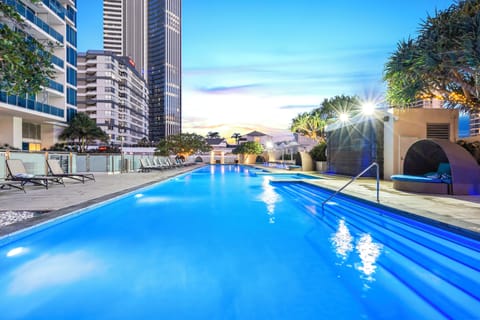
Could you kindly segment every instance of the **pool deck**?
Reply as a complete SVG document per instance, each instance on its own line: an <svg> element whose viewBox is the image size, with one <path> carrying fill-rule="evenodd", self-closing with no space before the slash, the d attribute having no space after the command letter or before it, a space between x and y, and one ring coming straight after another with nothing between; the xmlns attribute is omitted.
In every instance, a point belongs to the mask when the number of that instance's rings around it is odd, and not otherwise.
<svg viewBox="0 0 480 320"><path fill-rule="evenodd" d="M121 195L191 170L199 167L198 165L188 167L142 173L104 174L95 174L96 182L88 181L84 183L65 178L65 187L61 185L53 185L47 190L42 187L26 186L26 193L19 190L0 190L0 212L7 211L49 211L33 218L4 226L0 226L0 236L8 234L65 214ZM380 181L380 203L384 205L457 227L480 233L480 196L462 196L415 194L394 190L391 181ZM360 178L346 188L343 193L376 203L376 179ZM306 181L335 191L349 181L349 177L318 175L324 179ZM306 172L294 172L282 170L271 170L281 172L315 174Z"/></svg>

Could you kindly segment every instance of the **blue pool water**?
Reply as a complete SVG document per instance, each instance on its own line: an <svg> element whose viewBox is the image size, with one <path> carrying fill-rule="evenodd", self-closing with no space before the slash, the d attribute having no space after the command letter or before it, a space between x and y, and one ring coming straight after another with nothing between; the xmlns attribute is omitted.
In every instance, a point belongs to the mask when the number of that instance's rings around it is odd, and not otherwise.
<svg viewBox="0 0 480 320"><path fill-rule="evenodd" d="M244 170L253 176L258 176L267 177L272 180L298 180L302 179L306 180L315 179L322 179L319 177L306 174L298 173L271 172L266 170L255 168L248 168Z"/></svg>
<svg viewBox="0 0 480 320"><path fill-rule="evenodd" d="M241 166L207 166L193 172L180 176L32 230L0 239L0 319L444 319L480 319L480 261L479 240L439 229L342 196L333 199L322 213L320 204L330 193L302 182L270 182L267 177L253 176Z"/></svg>

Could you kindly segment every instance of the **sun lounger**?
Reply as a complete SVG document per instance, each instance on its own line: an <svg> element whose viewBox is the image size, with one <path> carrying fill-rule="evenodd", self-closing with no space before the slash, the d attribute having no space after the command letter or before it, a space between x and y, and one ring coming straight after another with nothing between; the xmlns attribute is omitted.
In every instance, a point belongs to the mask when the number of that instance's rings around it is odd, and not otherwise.
<svg viewBox="0 0 480 320"><path fill-rule="evenodd" d="M35 185L42 186L48 189L49 183L55 183L64 185L62 177L55 177L51 176L37 175L29 174L26 170L24 165L22 161L18 159L10 159L6 160L7 174L6 180L20 181L22 188L26 183L31 183Z"/></svg>
<svg viewBox="0 0 480 320"><path fill-rule="evenodd" d="M49 176L65 178L69 178L75 180L80 181L84 184L86 179L95 181L94 175L92 174L84 174L76 173L72 174L66 173L64 171L61 167L58 161L59 160L55 160L49 159L51 160L47 160L47 164L49 171Z"/></svg>
<svg viewBox="0 0 480 320"><path fill-rule="evenodd" d="M5 187L14 188L24 191L25 194L26 192L24 186L21 181L0 181L0 189L5 189Z"/></svg>
<svg viewBox="0 0 480 320"><path fill-rule="evenodd" d="M141 172L148 172L151 170L161 170L166 169L162 166L160 166L152 165L146 158L142 158L141 160L140 158L140 168Z"/></svg>

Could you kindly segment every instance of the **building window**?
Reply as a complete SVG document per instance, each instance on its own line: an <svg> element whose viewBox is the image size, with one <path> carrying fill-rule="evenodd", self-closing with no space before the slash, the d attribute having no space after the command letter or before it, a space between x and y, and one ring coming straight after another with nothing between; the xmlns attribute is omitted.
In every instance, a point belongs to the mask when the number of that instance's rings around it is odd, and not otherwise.
<svg viewBox="0 0 480 320"><path fill-rule="evenodd" d="M73 69L69 67L67 69L67 82L72 85L75 86L77 85L77 74L76 70Z"/></svg>
<svg viewBox="0 0 480 320"><path fill-rule="evenodd" d="M77 47L77 34L75 30L71 27L68 25L67 24L66 29L67 39L68 43L72 44L75 47Z"/></svg>
<svg viewBox="0 0 480 320"><path fill-rule="evenodd" d="M68 108L67 111L67 122L70 122L72 118L74 118L77 113L77 110L70 108Z"/></svg>
<svg viewBox="0 0 480 320"><path fill-rule="evenodd" d="M29 123L27 122L23 122L22 127L22 134L23 138L39 140L41 139L41 125Z"/></svg>
<svg viewBox="0 0 480 320"><path fill-rule="evenodd" d="M67 62L76 67L77 65L77 51L73 48L69 46L67 48Z"/></svg>
<svg viewBox="0 0 480 320"><path fill-rule="evenodd" d="M77 91L75 89L71 88L67 88L67 103L74 106L77 106Z"/></svg>

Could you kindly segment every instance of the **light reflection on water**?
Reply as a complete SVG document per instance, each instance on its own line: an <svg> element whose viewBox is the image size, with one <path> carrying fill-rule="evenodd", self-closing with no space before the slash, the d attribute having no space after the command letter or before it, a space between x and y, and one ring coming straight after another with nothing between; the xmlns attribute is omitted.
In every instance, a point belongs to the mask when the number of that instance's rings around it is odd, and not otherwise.
<svg viewBox="0 0 480 320"><path fill-rule="evenodd" d="M374 281L373 275L377 267L376 263L381 253L383 246L380 244L374 242L370 234L361 234L357 242L353 236L342 218L339 222L337 230L330 239L336 254L342 259L342 263L348 259L354 248L358 254L360 261L355 264L355 269L361 272L362 276L366 276L366 280L370 281Z"/></svg>
<svg viewBox="0 0 480 320"><path fill-rule="evenodd" d="M331 240L333 245L334 245L335 251L343 260L347 259L348 255L353 249L353 242L354 240L347 227L345 224L344 220L340 220L338 228L336 233L332 236Z"/></svg>
<svg viewBox="0 0 480 320"><path fill-rule="evenodd" d="M373 280L372 276L376 269L376 262L380 254L382 249L382 245L374 242L369 234L363 234L357 243L356 248L357 251L361 260L361 264L355 267L366 275L368 280Z"/></svg>
<svg viewBox="0 0 480 320"><path fill-rule="evenodd" d="M274 188L270 183L270 178L268 177L264 177L262 182L263 192L259 195L259 199L265 203L267 208L267 213L269 217L269 223L274 224L275 222L275 206L277 202L278 202L280 198L278 194L276 192Z"/></svg>

